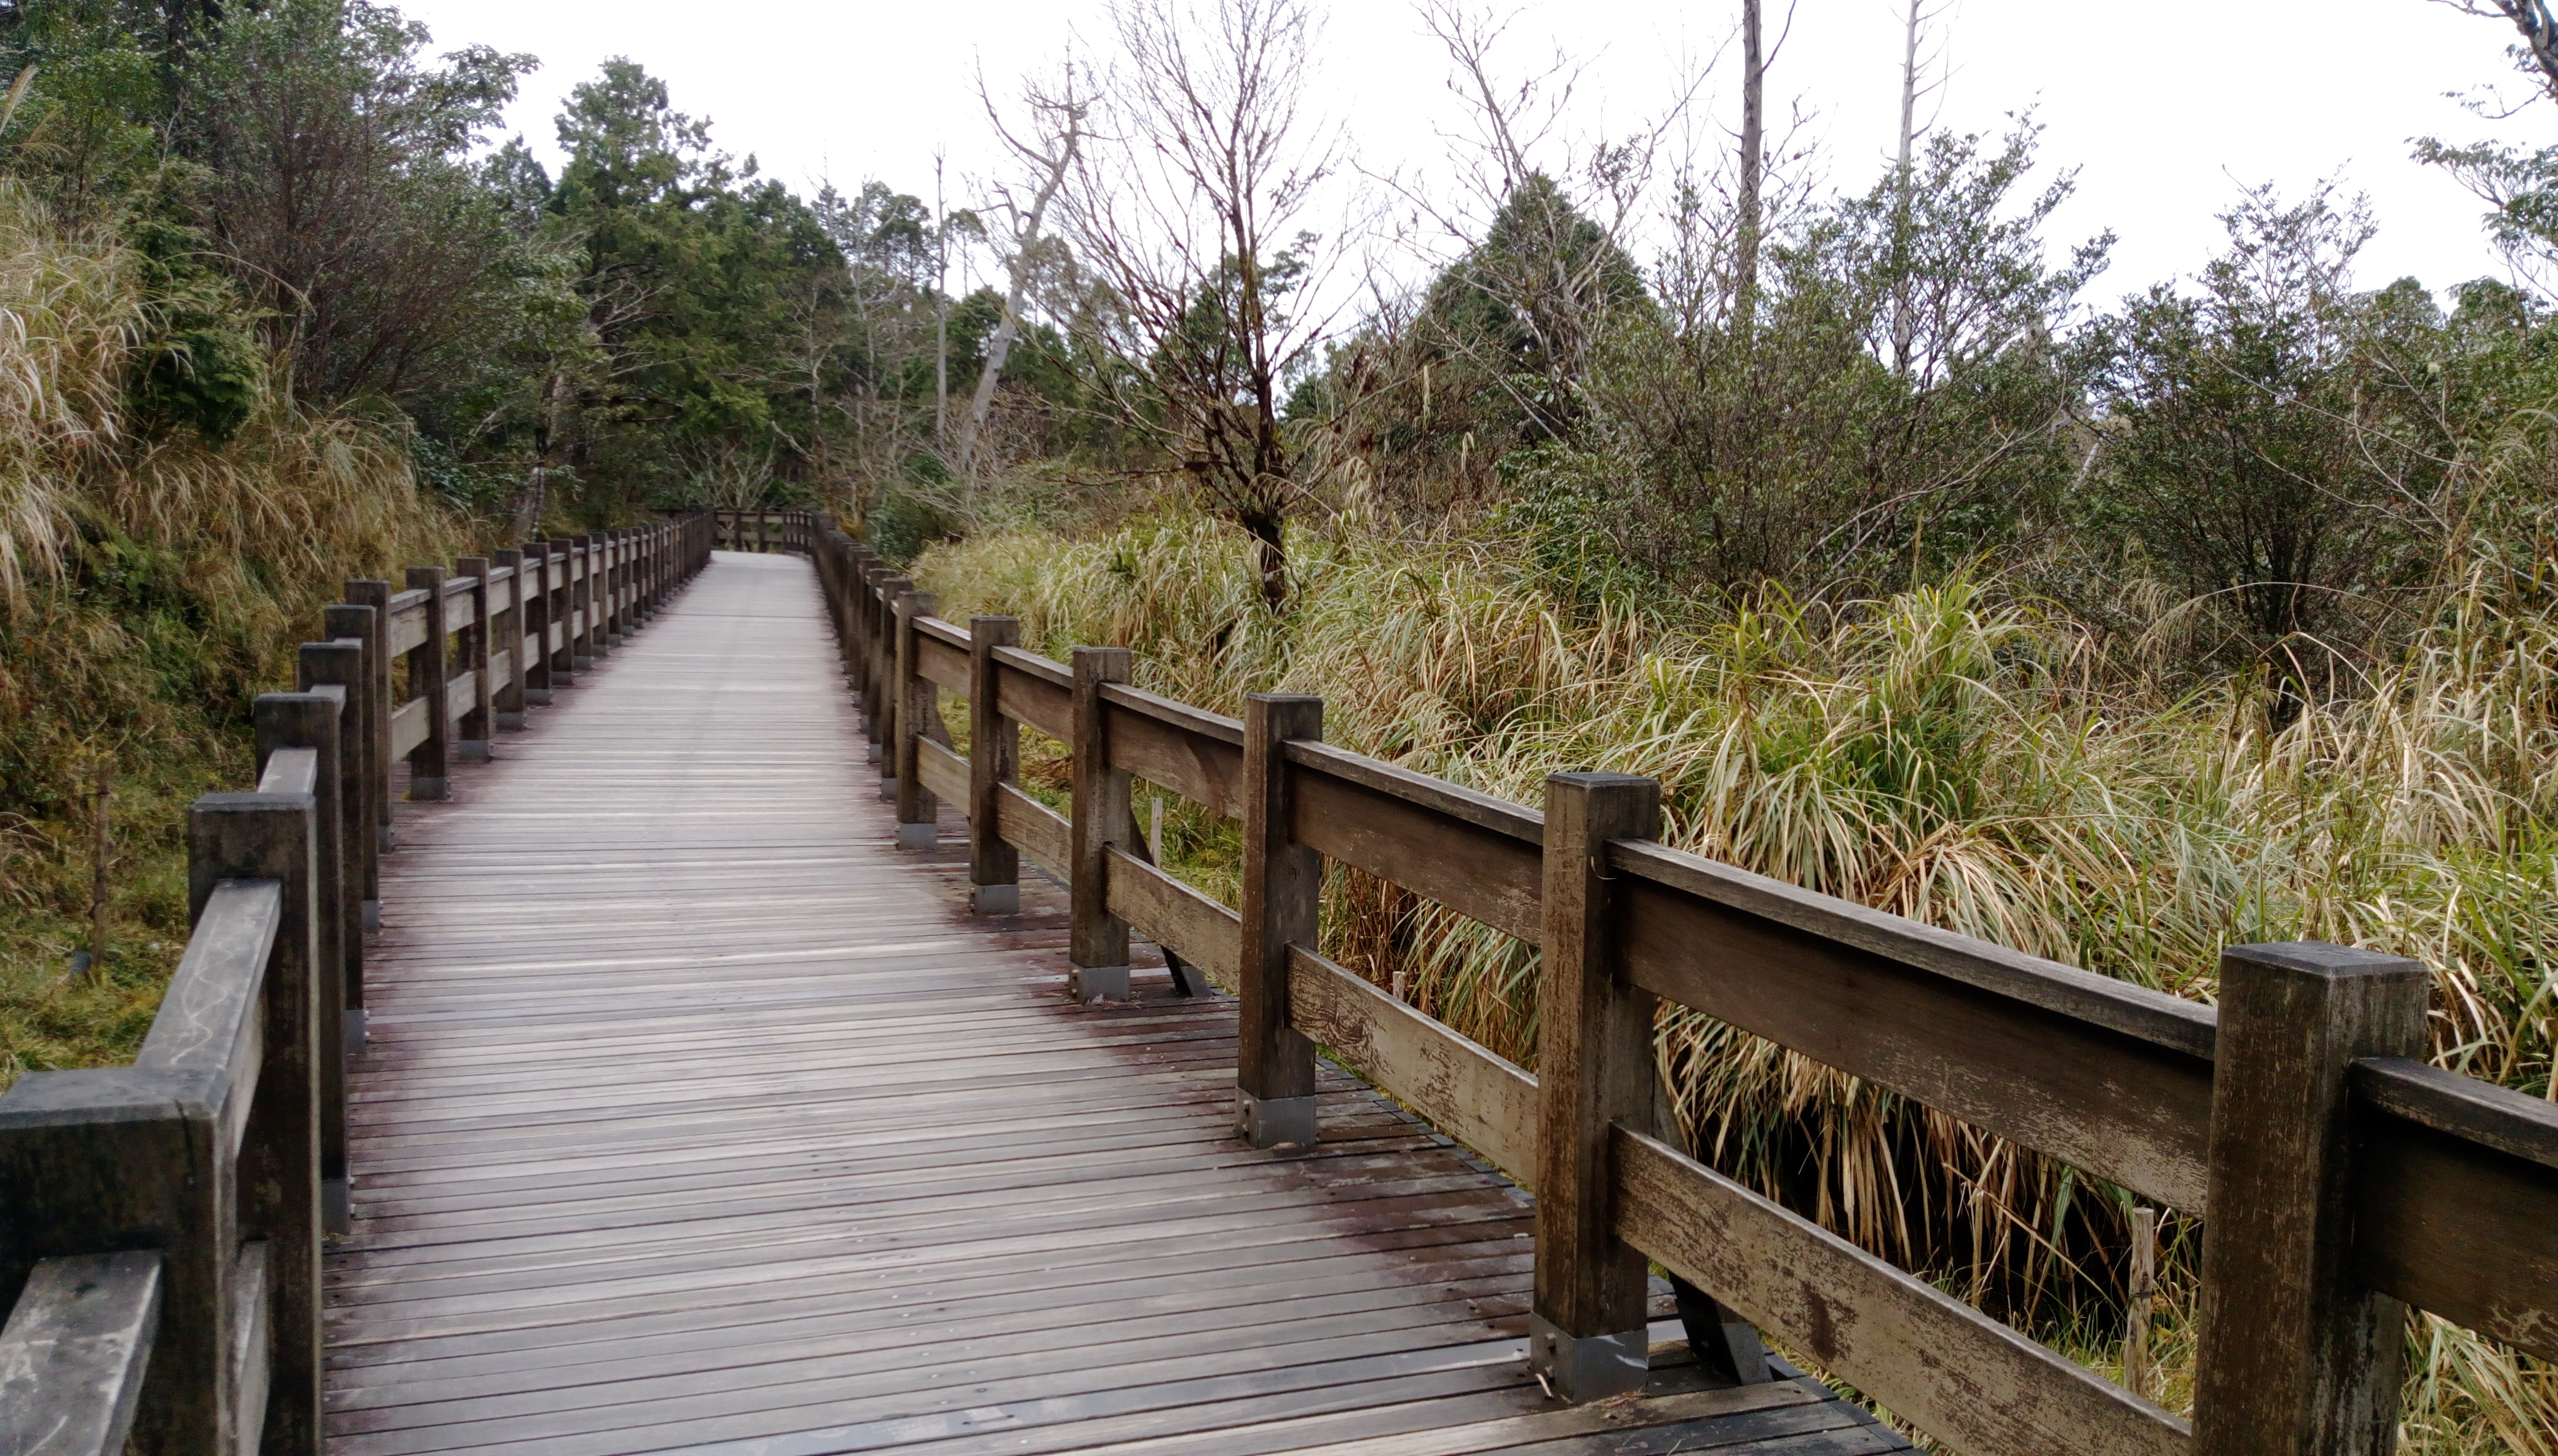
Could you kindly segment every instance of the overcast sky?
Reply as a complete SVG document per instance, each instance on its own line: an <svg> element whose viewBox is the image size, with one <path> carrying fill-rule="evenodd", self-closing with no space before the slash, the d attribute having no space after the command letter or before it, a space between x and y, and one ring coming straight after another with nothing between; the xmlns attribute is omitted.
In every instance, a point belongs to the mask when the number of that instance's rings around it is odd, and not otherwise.
<svg viewBox="0 0 2558 1456"><path fill-rule="evenodd" d="M2498 123L2472 114L2444 94L2491 83L2524 94L2503 54L2509 32L2424 0L2333 0L2317 7L2228 0L2151 0L2128 6L2042 0L1951 0L1931 39L1950 69L1930 112L1941 127L1998 129L2006 112L2032 106L2046 126L2046 161L2080 168L2078 197L2055 219L2057 243L2111 227L2121 238L2094 295L2103 301L2198 267L2221 237L2214 216L2244 183L2270 181L2294 195L2335 174L2369 197L2382 228L2357 273L2366 286L2411 273L2437 288L2501 269L2481 240L2478 204L2447 179L2408 160L2410 137L2558 141L2558 113L2543 103ZM1109 33L1102 0L901 4L727 0L715 7L659 0L415 0L402 8L432 28L440 49L479 41L543 60L512 114L513 124L546 158L557 155L551 119L569 88L619 53L667 79L678 108L713 120L715 141L795 186L880 180L930 199L934 152L947 153L953 208L995 161L972 91L978 67L998 85L1053 59L1074 34L1095 50ZM1589 66L1575 103L1586 128L1620 131L1660 108L1685 59L1725 54L1703 97L1711 119L1738 120L1729 38L1738 6L1639 0L1528 0L1505 42L1520 71L1561 48ZM1457 116L1442 59L1405 0L1316 0L1325 17L1318 107L1345 128L1366 169L1427 167ZM1897 119L1901 25L1893 0L1801 0L1769 81L1772 104L1799 98L1832 180L1862 191L1885 164Z"/></svg>

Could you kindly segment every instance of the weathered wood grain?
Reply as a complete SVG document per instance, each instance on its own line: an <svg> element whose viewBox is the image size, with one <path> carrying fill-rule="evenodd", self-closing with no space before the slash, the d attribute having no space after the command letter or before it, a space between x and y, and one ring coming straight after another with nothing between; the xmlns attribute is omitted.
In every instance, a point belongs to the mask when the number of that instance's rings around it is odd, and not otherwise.
<svg viewBox="0 0 2558 1456"><path fill-rule="evenodd" d="M1239 1128L1257 1147L1315 1141L1317 1134L1312 1045L1292 1021L1289 952L1292 944L1317 945L1324 867L1318 848L1295 837L1297 776L1291 773L1284 751L1293 742L1322 739L1323 701L1307 695L1257 693L1248 695L1241 761L1243 858L1236 978L1238 1006L1237 1084Z"/></svg>
<svg viewBox="0 0 2558 1456"><path fill-rule="evenodd" d="M1124 684L1111 684L1102 692L1109 711L1109 742L1113 765L1229 817L1242 817L1242 724Z"/></svg>
<svg viewBox="0 0 2558 1456"><path fill-rule="evenodd" d="M1659 834L1660 795L1655 781L1624 774L1553 774L1546 779L1539 988L1537 1147L1537 1261L1530 1362L1573 1401L1602 1398L1639 1387L1644 1378L1646 1273L1640 1252L1621 1238L1611 1222L1610 1130L1616 1122L1649 1113L1654 1087L1652 995L1627 979L1618 879L1607 876L1606 849L1611 839L1651 840Z"/></svg>
<svg viewBox="0 0 2558 1456"><path fill-rule="evenodd" d="M427 635L426 603L429 595L422 588L409 588L391 594L384 599L381 608L389 625L389 653L395 658L423 644Z"/></svg>
<svg viewBox="0 0 2558 1456"><path fill-rule="evenodd" d="M1300 946L1290 947L1294 1023L1325 1050L1527 1187L1536 1179L1537 1113L1535 1079L1526 1072L1315 952Z"/></svg>
<svg viewBox="0 0 2558 1456"><path fill-rule="evenodd" d="M1073 658L1069 832L1070 959L1077 972L1075 992L1089 1000L1122 996L1129 949L1127 926L1108 911L1105 855L1110 847L1128 845L1135 837L1128 773L1109 764L1108 721L1099 694L1105 684L1125 681L1131 669L1131 653L1119 648L1077 648Z"/></svg>
<svg viewBox="0 0 2558 1456"><path fill-rule="evenodd" d="M140 1398L163 1304L162 1255L152 1250L57 1257L36 1264L0 1332L0 1450L19 1456L122 1456Z"/></svg>
<svg viewBox="0 0 2558 1456"><path fill-rule="evenodd" d="M1000 682L1000 701L1004 715L1062 741L1072 739L1071 673L1061 664L1019 648L1002 648L995 653Z"/></svg>
<svg viewBox="0 0 2558 1456"><path fill-rule="evenodd" d="M320 1405L322 1134L319 1067L321 901L317 891L317 792L323 779L319 754L309 748L280 748L267 754L256 793L203 795L190 809L189 902L200 918L224 884L247 880L274 880L281 891L281 914L258 991L261 1046L253 1097L238 1135L239 1234L271 1252L257 1270L267 1292L257 1366L270 1392L262 1404L266 1429L285 1451L317 1450ZM151 1038L147 1037L138 1066L150 1063Z"/></svg>
<svg viewBox="0 0 2558 1456"><path fill-rule="evenodd" d="M1642 987L2182 1209L2201 1211L2204 1201L2204 1137L2209 1124L2211 1064L2189 1050L2169 1046L1629 873L1622 896L1629 973ZM1636 860L1619 845L1612 860L1622 869Z"/></svg>
<svg viewBox="0 0 2558 1456"><path fill-rule="evenodd" d="M970 677L966 693L970 714L969 793L967 799L973 907L984 913L1011 913L1019 910L1019 855L1000 830L1002 787L1014 783L1018 776L1020 732L1018 724L1003 715L999 704L1000 678L993 652L1018 642L1018 620L1008 617L976 617L970 623Z"/></svg>
<svg viewBox="0 0 2558 1456"><path fill-rule="evenodd" d="M893 693L895 700L893 773L901 848L931 848L939 812L939 798L923 783L918 757L921 747L929 741L938 721L935 686L920 672L919 654L926 641L916 626L932 615L936 602L933 594L901 589L894 598Z"/></svg>
<svg viewBox="0 0 2558 1456"><path fill-rule="evenodd" d="M407 758L418 746L424 743L429 731L431 713L428 700L420 698L402 703L388 715L390 755L397 760Z"/></svg>
<svg viewBox="0 0 2558 1456"><path fill-rule="evenodd" d="M1292 834L1334 859L1349 863L1527 942L1540 935L1540 839L1522 836L1539 822L1535 814L1510 804L1330 746L1298 743L1290 748Z"/></svg>
<svg viewBox="0 0 2558 1456"><path fill-rule="evenodd" d="M446 591L446 571L440 567L409 567L406 574L411 590L420 595L425 625L418 642L405 657L405 696L425 704L422 736L409 754L409 799L430 801L445 798L452 757L449 644L451 601Z"/></svg>
<svg viewBox="0 0 2558 1456"><path fill-rule="evenodd" d="M2558 1104L2409 1059L2366 1059L2353 1068L2351 1084L2358 1106L2354 1233L2358 1265L2365 1279L2402 1300L2541 1356L2558 1359L2558 1221L2546 1216L2558 1203Z"/></svg>
<svg viewBox="0 0 2558 1456"><path fill-rule="evenodd" d="M966 634L939 618L927 616L917 623L916 669L919 675L943 688L964 695L969 689L970 672ZM953 635L960 641L955 645L948 640Z"/></svg>
<svg viewBox="0 0 2558 1456"><path fill-rule="evenodd" d="M969 769L967 761L943 746L928 739L922 739L915 746L915 758L917 773L923 788L940 801L956 805L970 802Z"/></svg>
<svg viewBox="0 0 2558 1456"><path fill-rule="evenodd" d="M2409 1116L2392 1106L2366 1106L2357 1118L2353 1205L2354 1271L2373 1288L2545 1359L2558 1358L2558 1169L2543 1158L2518 1156L2505 1140L2454 1130ZM2423 1068L2435 1077L2479 1084L2440 1069ZM2546 1109L2542 1100L2507 1092L2503 1095Z"/></svg>
<svg viewBox="0 0 2558 1456"><path fill-rule="evenodd" d="M2184 1456L2194 1445L2187 1424L2012 1329L1684 1156L1662 1142L1619 1125L1612 1131L1613 1215L1618 1236L1956 1450L2014 1456Z"/></svg>
<svg viewBox="0 0 2558 1456"><path fill-rule="evenodd" d="M2208 1456L2386 1456L2396 1445L2407 1314L2401 1302L2363 1283L2353 1257L2355 1150L2350 1070L2358 1059L2421 1057L2427 1043L2428 972L2414 960L2359 949L2305 943L2227 947L2221 955L2217 1046L2210 1131L2210 1216L2205 1221L2197 1315L2201 1332L2195 1393L2197 1450Z"/></svg>
<svg viewBox="0 0 2558 1456"><path fill-rule="evenodd" d="M1235 985L1241 949L1240 920L1236 913L1114 845L1107 854L1108 909L1151 940L1205 970L1215 983L1230 990Z"/></svg>

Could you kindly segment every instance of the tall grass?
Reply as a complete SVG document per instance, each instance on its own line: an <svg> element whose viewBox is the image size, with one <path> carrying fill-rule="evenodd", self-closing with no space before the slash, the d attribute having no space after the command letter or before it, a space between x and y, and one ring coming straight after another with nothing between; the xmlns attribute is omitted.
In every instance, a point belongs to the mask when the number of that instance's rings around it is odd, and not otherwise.
<svg viewBox="0 0 2558 1456"><path fill-rule="evenodd" d="M155 335L138 262L110 232L62 229L16 186L0 180L0 1088L25 1070L113 1062L131 1053L186 937L182 806L199 791L244 784L248 770L247 707L257 690L293 686L293 644L317 634L319 606L340 598L343 579L451 556L472 526L417 496L402 441L370 423L310 413L288 395L277 367L242 428L220 445L185 430L146 432L127 415L127 392ZM80 789L102 769L113 772L113 926L104 976L68 982L65 958L85 937L88 809Z"/></svg>
<svg viewBox="0 0 2558 1456"><path fill-rule="evenodd" d="M1495 545L1391 530L1351 512L1291 539L1299 605L1284 621L1260 612L1242 544L1214 522L1172 514L1080 540L1021 531L941 547L918 566L948 612L1015 611L1031 644L1131 646L1144 686L1232 712L1246 690L1321 692L1331 739L1524 802L1552 770L1615 769L1661 780L1671 842L1759 872L2179 995L2210 999L2220 946L2308 937L2417 956L2434 974L2434 1059L2538 1095L2554 1095L2550 978L2558 931L2558 568L2481 560L2446 582L2404 652L2352 691L2276 726L2269 693L2245 678L2178 684L2147 654L1975 575L1844 607L1569 605ZM1681 1120L1704 1156L1867 1246L1943 1279L1988 1309L2100 1356L2087 1332L2118 1329L2128 1195L1707 1017L1664 1015L1659 1052ZM1337 950L1383 981L1400 969L1420 1007L1511 1057L1533 1062L1534 950L1359 875L1336 875L1325 932ZM2542 1451L2558 1428L2543 1368L2430 1323L2408 1427L2419 1450ZM1207 848L1204 884L1219 880L1227 851L1196 813L1175 843Z"/></svg>

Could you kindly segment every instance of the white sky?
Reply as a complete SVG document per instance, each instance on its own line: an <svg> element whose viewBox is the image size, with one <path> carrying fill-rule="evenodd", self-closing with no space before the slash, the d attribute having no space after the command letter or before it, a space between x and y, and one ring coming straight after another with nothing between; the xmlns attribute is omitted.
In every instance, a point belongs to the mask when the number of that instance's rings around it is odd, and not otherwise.
<svg viewBox="0 0 2558 1456"><path fill-rule="evenodd" d="M2524 93L2503 55L2509 31L2423 0L2336 0L2310 7L2245 0L2153 0L2131 5L2043 0L1956 0L1936 32L1953 69L1935 108L1941 126L1995 130L2008 110L2033 105L2047 126L2045 160L2081 168L2078 196L2055 221L2059 244L2111 226L2121 238L2090 299L2099 303L2199 266L2221 238L2214 217L2244 182L2273 181L2293 196L2333 173L2369 196L2382 228L2357 272L2366 286L2411 273L2437 288L2501 269L2480 238L2479 205L2449 180L2408 160L2409 138L2558 140L2558 113L2544 104L2497 123L2471 114L2443 93L2488 83ZM825 176L848 188L873 177L930 200L934 151L948 154L952 207L972 201L966 181L996 160L971 87L979 64L996 86L1051 60L1073 33L1096 51L1109 30L1103 0L817 3L813 0L727 0L713 7L660 0L410 0L404 10L433 28L439 50L478 41L544 60L511 117L544 156L556 155L551 119L565 93L611 55L626 54L668 80L677 108L713 119L715 142L798 187ZM1326 15L1318 106L1345 127L1368 170L1429 165L1458 114L1442 82L1447 68L1405 0L1316 0ZM1575 103L1586 126L1621 130L1661 105L1682 56L1713 55L1729 36L1738 4L1673 5L1659 0L1526 0L1505 44L1519 72L1561 48L1590 66ZM1884 163L1897 119L1901 31L1893 0L1800 0L1790 38L1770 72L1771 113L1795 96L1812 111L1830 176L1861 191ZM1738 121L1729 56L1707 86L1712 117Z"/></svg>

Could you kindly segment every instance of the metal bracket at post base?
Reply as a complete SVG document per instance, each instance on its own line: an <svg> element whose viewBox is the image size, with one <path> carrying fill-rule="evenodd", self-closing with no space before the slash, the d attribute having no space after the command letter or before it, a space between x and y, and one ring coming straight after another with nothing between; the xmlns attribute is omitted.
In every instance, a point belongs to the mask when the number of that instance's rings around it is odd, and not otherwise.
<svg viewBox="0 0 2558 1456"><path fill-rule="evenodd" d="M1718 1383L1741 1385L1770 1383L1774 1379L1760 1332L1741 1316L1674 1273L1669 1276L1679 1318L1698 1368Z"/></svg>
<svg viewBox="0 0 2558 1456"><path fill-rule="evenodd" d="M1641 1389L1648 1377L1648 1332L1647 1328L1590 1337L1574 1337L1532 1311L1529 1324L1529 1360L1531 1369L1545 1380L1555 1396L1573 1403L1582 1403Z"/></svg>
<svg viewBox="0 0 2558 1456"><path fill-rule="evenodd" d="M908 823L901 822L897 828L897 846L902 850L930 851L938 846L937 822Z"/></svg>
<svg viewBox="0 0 2558 1456"><path fill-rule="evenodd" d="M1238 1090L1235 1120L1236 1132L1256 1148L1315 1143L1318 1139L1317 1097L1310 1095L1266 1099Z"/></svg>
<svg viewBox="0 0 2558 1456"><path fill-rule="evenodd" d="M1068 991L1075 1000L1086 1003L1108 1000L1127 1000L1130 993L1130 968L1125 964L1110 966L1078 966L1069 968Z"/></svg>
<svg viewBox="0 0 2558 1456"><path fill-rule="evenodd" d="M1012 915L1020 912L1020 885L1015 884L981 885L972 888L972 912L981 915Z"/></svg>
<svg viewBox="0 0 2558 1456"><path fill-rule="evenodd" d="M448 780L443 777L412 776L408 785L408 799L413 801L442 801L448 798Z"/></svg>

